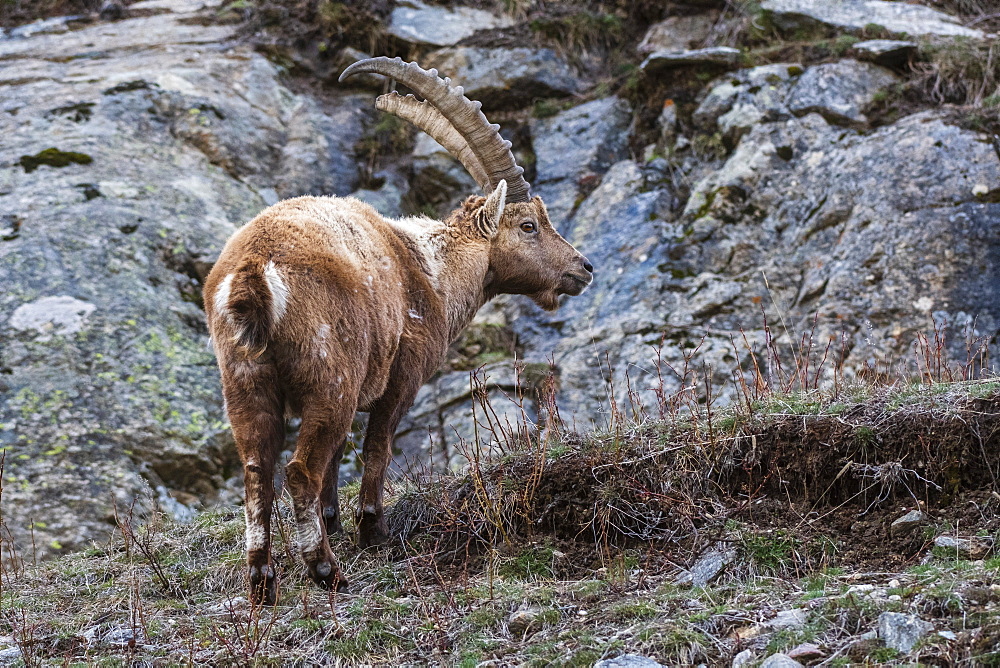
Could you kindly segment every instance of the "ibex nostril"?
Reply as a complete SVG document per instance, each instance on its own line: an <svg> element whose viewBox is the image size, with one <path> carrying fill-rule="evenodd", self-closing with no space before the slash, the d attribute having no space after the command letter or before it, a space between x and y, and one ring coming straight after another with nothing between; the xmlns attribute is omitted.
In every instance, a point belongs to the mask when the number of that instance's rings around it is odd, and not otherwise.
<svg viewBox="0 0 1000 668"><path fill-rule="evenodd" d="M593 273L594 269L593 265L586 258L582 258L583 266L584 269L588 272Z"/></svg>

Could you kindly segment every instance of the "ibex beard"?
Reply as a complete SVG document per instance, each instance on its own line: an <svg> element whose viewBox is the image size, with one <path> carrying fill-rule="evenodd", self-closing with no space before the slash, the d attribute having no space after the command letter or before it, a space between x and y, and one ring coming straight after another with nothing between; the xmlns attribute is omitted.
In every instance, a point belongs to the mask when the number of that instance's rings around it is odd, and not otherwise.
<svg viewBox="0 0 1000 668"><path fill-rule="evenodd" d="M286 415L302 416L295 452L286 469L286 483L292 497L297 545L311 578L322 587L344 590L347 584L326 537L341 530L337 488L339 467L355 412L370 413L363 449L364 468L356 517L360 546L382 544L388 537L383 511L383 487L395 430L423 383L435 373L452 342L484 303L499 294L526 294L545 310L557 309L560 295L579 295L593 279L593 266L552 228L543 200L533 196L506 143L471 100L436 73L396 59L377 58L356 62L341 77L369 71L396 78L425 99L391 93L379 97L375 106L415 123L456 156L488 195L470 197L443 222L424 217L389 219L355 198L299 197L270 206L232 236L205 283L205 300L208 323L221 372L224 399L245 475L246 549L251 601L272 605L277 599L277 584L270 546L275 461L284 443Z"/></svg>

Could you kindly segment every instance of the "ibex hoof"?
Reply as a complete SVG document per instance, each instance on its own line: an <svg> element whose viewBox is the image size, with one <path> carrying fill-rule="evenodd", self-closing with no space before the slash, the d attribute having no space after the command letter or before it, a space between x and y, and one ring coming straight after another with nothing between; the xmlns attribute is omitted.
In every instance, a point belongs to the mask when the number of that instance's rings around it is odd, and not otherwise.
<svg viewBox="0 0 1000 668"><path fill-rule="evenodd" d="M250 566L248 570L248 577L250 589L250 601L253 606L274 606L277 601L277 578L273 568L269 563L262 566Z"/></svg>
<svg viewBox="0 0 1000 668"><path fill-rule="evenodd" d="M358 527L358 542L360 547L363 548L382 545L389 541L389 536L382 513L361 512Z"/></svg>
<svg viewBox="0 0 1000 668"><path fill-rule="evenodd" d="M333 589L340 593L346 593L348 589L348 581L337 566L328 561L318 561L308 567L310 578L320 587L327 590Z"/></svg>

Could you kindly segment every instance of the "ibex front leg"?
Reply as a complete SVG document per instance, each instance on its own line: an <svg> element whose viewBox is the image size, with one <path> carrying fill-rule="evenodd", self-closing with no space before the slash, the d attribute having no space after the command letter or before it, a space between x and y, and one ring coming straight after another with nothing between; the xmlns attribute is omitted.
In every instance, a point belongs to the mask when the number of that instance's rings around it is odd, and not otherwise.
<svg viewBox="0 0 1000 668"><path fill-rule="evenodd" d="M372 408L363 447L364 470L359 495L359 508L357 512L358 542L361 547L383 544L389 538L384 512L383 496L386 473L392 458L391 446L393 437L402 417L413 403L420 385L419 379L401 372L409 363L405 354L401 354L394 363L392 376L396 379Z"/></svg>

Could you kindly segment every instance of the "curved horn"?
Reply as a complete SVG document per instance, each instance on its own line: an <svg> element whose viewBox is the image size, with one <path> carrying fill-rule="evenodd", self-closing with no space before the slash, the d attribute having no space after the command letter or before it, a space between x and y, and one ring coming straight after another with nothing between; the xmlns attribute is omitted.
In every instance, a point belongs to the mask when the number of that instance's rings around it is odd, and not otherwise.
<svg viewBox="0 0 1000 668"><path fill-rule="evenodd" d="M488 195L492 190L488 174L466 140L436 108L426 102L419 101L412 95L403 96L395 91L378 96L375 103L377 109L397 116L408 121L429 135L452 155L457 158Z"/></svg>
<svg viewBox="0 0 1000 668"><path fill-rule="evenodd" d="M378 57L358 61L344 70L339 80L361 73L375 73L394 78L418 94L439 111L465 140L482 165L488 175L490 191L502 180L506 180L508 185L507 202L526 201L530 200L530 187L523 177L523 168L518 167L510 150L511 144L499 135L499 126L490 124L481 111L481 103L467 99L461 86L450 86L450 80L438 78L436 69L424 70L415 63L405 63L399 58Z"/></svg>

